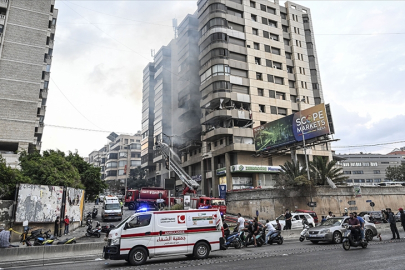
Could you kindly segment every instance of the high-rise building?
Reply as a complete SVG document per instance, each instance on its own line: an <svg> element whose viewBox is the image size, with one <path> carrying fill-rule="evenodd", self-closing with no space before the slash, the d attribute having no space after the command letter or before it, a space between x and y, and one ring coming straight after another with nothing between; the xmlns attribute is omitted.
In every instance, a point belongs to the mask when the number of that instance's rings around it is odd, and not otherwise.
<svg viewBox="0 0 405 270"><path fill-rule="evenodd" d="M183 166L190 175L201 183L201 192L207 195L218 195L218 184L227 184L227 189L274 185L274 167L292 159L289 153L270 156L266 158L256 157L253 139L253 128L278 119L299 111L298 99L302 110L324 102L312 25L310 9L291 2L286 2L284 6L280 6L278 1L218 0L198 0L198 11L192 17L198 18L197 35L187 34L187 38L182 38L181 34L169 44L171 51L171 69L166 70L171 76L172 81L166 92L172 95L172 115L163 115L171 125L163 133L172 136L175 150L181 155ZM308 148L309 160L315 155L332 158L328 143ZM199 127L195 126L193 136L189 136L185 131L198 121L189 115L199 116ZM198 51L198 57L191 53L182 55L182 48L186 43L190 52ZM298 161L305 165L303 150L297 150ZM193 113L184 114L181 110L188 103ZM187 77L182 77L183 63L187 68ZM183 24L196 30L189 19ZM156 72L154 78L158 78L156 55L154 65ZM143 133L147 132L147 124L143 121ZM158 160L154 158L153 162L159 169ZM158 140L157 134L152 134L148 134ZM197 45L193 42L195 36L198 38ZM149 177L158 177L155 172ZM159 78L154 86L158 88ZM198 73L193 69L198 65ZM185 144L191 147L180 147ZM155 89L155 102L157 96ZM195 135L196 140L191 139Z"/></svg>
<svg viewBox="0 0 405 270"><path fill-rule="evenodd" d="M125 179L127 179L131 173L131 171L141 166L141 134L140 131L133 135L125 135L123 134L119 135L113 132L108 136L109 142L100 149L89 153L88 162L96 167L100 167L101 173L101 178L108 183L115 182L124 183Z"/></svg>
<svg viewBox="0 0 405 270"><path fill-rule="evenodd" d="M30 152L36 149L40 151L44 125L44 121L54 42L56 23L58 10L54 8L55 0L37 0L33 1L19 0L0 0L0 152L7 153L14 153L18 150L25 150Z"/></svg>

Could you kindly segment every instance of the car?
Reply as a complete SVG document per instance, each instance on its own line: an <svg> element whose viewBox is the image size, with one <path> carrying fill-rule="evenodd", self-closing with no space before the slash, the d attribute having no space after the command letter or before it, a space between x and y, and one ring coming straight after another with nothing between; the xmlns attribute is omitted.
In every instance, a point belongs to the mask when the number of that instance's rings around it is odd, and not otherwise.
<svg viewBox="0 0 405 270"><path fill-rule="evenodd" d="M401 218L400 217L401 213L399 211L395 214L396 222L401 222Z"/></svg>
<svg viewBox="0 0 405 270"><path fill-rule="evenodd" d="M294 211L297 213L306 213L312 216L314 220L314 222L317 226L318 222L318 218L317 215L315 211L308 210L304 210L298 209Z"/></svg>
<svg viewBox="0 0 405 270"><path fill-rule="evenodd" d="M311 215L304 213L291 213L292 217L292 222L291 229L303 229L302 220L304 217L305 216L308 221L310 227L315 227L315 223L313 218ZM285 218L284 214L282 215L281 215L277 218L283 228L285 225ZM274 227L276 224L276 220L274 220L270 222Z"/></svg>
<svg viewBox="0 0 405 270"><path fill-rule="evenodd" d="M104 194L100 194L99 197L99 201L102 202L104 201L105 195Z"/></svg>
<svg viewBox="0 0 405 270"><path fill-rule="evenodd" d="M340 244L342 241L342 236L347 229L342 225L350 218L346 216L344 217L334 217L327 220L318 226L313 228L310 228L305 238L315 244L321 241L330 242L336 244ZM377 236L377 230L375 224L365 221L365 236L368 241L372 241L373 237Z"/></svg>

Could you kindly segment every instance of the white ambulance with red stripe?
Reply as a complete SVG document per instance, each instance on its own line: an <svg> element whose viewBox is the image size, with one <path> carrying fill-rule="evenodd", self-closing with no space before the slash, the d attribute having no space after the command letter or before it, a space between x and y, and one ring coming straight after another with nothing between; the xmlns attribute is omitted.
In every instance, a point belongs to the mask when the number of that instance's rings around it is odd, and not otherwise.
<svg viewBox="0 0 405 270"><path fill-rule="evenodd" d="M197 259L202 259L208 257L211 251L220 250L224 243L222 220L218 209L202 209L197 210L157 211L136 213L122 222L113 230L109 232L107 246L104 247L104 258L114 260L127 260L133 265L141 265L149 258L172 255L185 255L192 256Z"/></svg>

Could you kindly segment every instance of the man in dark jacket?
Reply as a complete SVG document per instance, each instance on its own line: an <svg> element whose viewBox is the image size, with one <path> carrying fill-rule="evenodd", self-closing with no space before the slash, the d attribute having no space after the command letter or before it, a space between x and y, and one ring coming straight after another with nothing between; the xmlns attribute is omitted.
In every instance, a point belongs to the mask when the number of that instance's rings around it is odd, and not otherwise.
<svg viewBox="0 0 405 270"><path fill-rule="evenodd" d="M404 208L399 208L400 215L401 225L403 226L404 232L405 230L405 213L403 209Z"/></svg>
<svg viewBox="0 0 405 270"><path fill-rule="evenodd" d="M396 239L395 235L396 237L397 235L397 239L401 239L400 238L399 233L396 224L396 219L394 214L391 210L390 208L387 209L388 213L388 221L390 224L390 226L393 236L392 240Z"/></svg>

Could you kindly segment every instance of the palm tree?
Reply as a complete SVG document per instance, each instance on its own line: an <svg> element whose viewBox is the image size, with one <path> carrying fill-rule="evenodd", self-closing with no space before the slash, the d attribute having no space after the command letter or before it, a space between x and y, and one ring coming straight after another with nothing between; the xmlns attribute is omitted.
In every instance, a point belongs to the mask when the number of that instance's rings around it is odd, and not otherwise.
<svg viewBox="0 0 405 270"><path fill-rule="evenodd" d="M285 165L280 166L282 170L280 174L281 176L287 180L289 184L294 185L296 179L300 176L306 176L306 169L303 167L301 167L299 162L298 161L296 162L293 160L292 162L288 161L284 164Z"/></svg>
<svg viewBox="0 0 405 270"><path fill-rule="evenodd" d="M322 185L328 185L327 178L331 179L331 180L337 184L343 184L347 178L342 172L342 168L336 167L336 161L332 161L328 162L328 158L326 157L316 156L312 162L310 162L311 178L315 179L314 180L315 184Z"/></svg>

